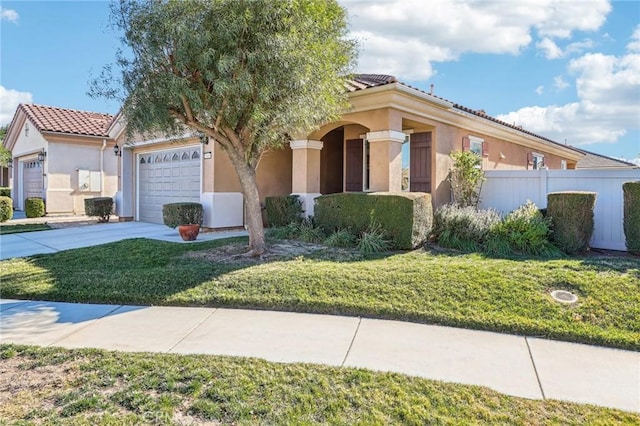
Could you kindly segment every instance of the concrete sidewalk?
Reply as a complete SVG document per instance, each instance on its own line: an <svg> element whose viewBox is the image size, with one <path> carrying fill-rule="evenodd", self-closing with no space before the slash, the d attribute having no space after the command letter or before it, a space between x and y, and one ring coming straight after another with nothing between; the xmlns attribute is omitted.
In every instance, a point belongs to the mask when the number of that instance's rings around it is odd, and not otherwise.
<svg viewBox="0 0 640 426"><path fill-rule="evenodd" d="M0 299L0 342L71 348L100 348L110 350L164 352L188 354L208 354L256 357L277 362L302 362L390 371L444 381L485 386L506 394L533 399L555 399L606 406L640 413L640 352L627 351L488 332L393 321L323 315L227 309L78 304Z"/></svg>
<svg viewBox="0 0 640 426"><path fill-rule="evenodd" d="M171 242L187 243L180 238L177 230L162 225L140 222L116 222L41 231L0 235L0 260L16 257L22 257L37 254L53 253L58 251L98 245L133 238L147 238ZM231 231L200 233L196 241L205 241L236 236L247 236L246 230L239 231Z"/></svg>

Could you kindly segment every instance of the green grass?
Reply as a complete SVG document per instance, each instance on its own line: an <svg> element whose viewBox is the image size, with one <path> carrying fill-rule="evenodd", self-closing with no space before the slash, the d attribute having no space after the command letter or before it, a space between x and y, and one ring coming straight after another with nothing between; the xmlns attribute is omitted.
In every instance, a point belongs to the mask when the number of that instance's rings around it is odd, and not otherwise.
<svg viewBox="0 0 640 426"><path fill-rule="evenodd" d="M186 252L210 249L240 239L186 244L177 244L141 239L135 239L99 246L0 262L1 297L79 302L197 306L223 306L351 315L432 323L529 335L636 350L640 350L640 258L567 258L542 261L530 258L498 259L472 254L418 250L411 252L367 256L355 255L347 260L335 260L335 248L312 255L254 265L241 265L182 257ZM577 293L580 299L578 305L566 306L553 301L548 292L553 289L565 289Z"/></svg>
<svg viewBox="0 0 640 426"><path fill-rule="evenodd" d="M49 225L42 223L36 224L0 224L0 235L26 232L39 231L47 230L52 229Z"/></svg>
<svg viewBox="0 0 640 426"><path fill-rule="evenodd" d="M540 401L506 396L483 387L451 384L390 373L379 373L360 369L327 367L305 364L278 364L259 360L214 356L107 352L96 350L70 350L8 345L0 345L0 366L6 385L0 389L0 424L32 424L107 425L134 424L248 424L412 425L435 424L584 425L639 424L640 415L617 410L550 400Z"/></svg>

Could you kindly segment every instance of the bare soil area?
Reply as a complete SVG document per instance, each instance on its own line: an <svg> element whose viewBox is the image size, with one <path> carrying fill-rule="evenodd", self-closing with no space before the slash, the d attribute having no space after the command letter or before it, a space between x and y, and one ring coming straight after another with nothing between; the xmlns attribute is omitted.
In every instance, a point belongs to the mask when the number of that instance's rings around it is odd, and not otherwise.
<svg viewBox="0 0 640 426"><path fill-rule="evenodd" d="M248 248L246 244L242 243L233 243L207 250L185 253L186 258L204 259L212 262L216 262L238 264L257 264L290 259L302 256L321 256L326 260L357 260L362 257L357 251L353 250L329 247L323 245L291 240L287 240L269 244L266 252L260 256L251 256L248 252Z"/></svg>

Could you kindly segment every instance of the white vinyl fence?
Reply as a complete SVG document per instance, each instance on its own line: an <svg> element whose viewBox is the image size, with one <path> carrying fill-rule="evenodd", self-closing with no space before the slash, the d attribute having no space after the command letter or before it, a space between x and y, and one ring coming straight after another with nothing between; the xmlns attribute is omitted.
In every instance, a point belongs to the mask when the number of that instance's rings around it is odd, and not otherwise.
<svg viewBox="0 0 640 426"><path fill-rule="evenodd" d="M595 248L618 250L626 251L623 227L623 183L631 181L640 181L640 169L606 170L592 170L541 170L519 171L485 171L486 179L483 185L481 195L481 208L493 208L505 215L531 199L539 208L545 208L547 204L547 193L561 191L589 191L597 193L594 216L594 233L590 245Z"/></svg>

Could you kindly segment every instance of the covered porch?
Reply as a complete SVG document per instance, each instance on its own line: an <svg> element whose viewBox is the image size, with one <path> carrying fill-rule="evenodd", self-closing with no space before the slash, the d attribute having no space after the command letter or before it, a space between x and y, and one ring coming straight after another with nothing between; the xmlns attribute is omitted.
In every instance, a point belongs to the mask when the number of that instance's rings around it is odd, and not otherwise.
<svg viewBox="0 0 640 426"><path fill-rule="evenodd" d="M313 215L314 200L317 196L341 192L397 192L406 191L431 193L435 167L435 157L432 152L434 147L435 125L410 119L389 107L363 112L346 114L341 121L326 125L306 138L296 139L289 144L292 150L292 194L300 197L307 215Z"/></svg>

